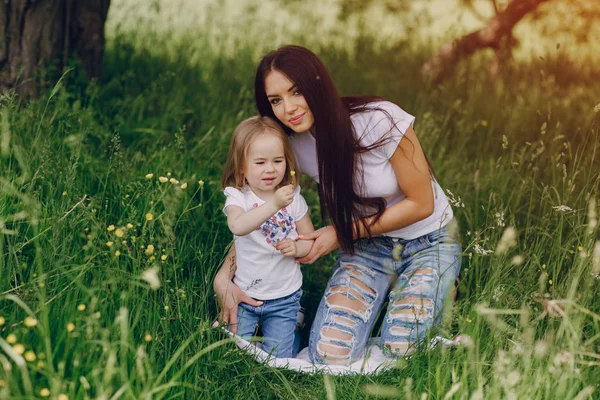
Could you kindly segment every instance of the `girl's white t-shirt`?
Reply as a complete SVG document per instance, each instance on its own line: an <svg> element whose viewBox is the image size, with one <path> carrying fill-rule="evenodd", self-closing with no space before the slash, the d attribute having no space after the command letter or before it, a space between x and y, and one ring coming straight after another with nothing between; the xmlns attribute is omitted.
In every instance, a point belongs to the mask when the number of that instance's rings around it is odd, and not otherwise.
<svg viewBox="0 0 600 400"><path fill-rule="evenodd" d="M286 238L297 240L296 222L303 218L308 210L306 201L300 194L300 186L295 189L292 203L288 206L281 209L272 217L249 234L242 236L234 236L236 252L236 271L232 281L252 298L263 300L276 299L290 295L300 288L302 284L302 276L299 264L295 262L293 257L286 257L274 248L274 244ZM226 201L223 210L227 215L227 206L234 205L240 207L245 211L261 206L266 202L260 198L249 188L245 187L240 190L232 187L226 187L224 191Z"/></svg>
<svg viewBox="0 0 600 400"><path fill-rule="evenodd" d="M355 176L355 183L357 191L362 197L383 197L389 207L403 200L405 196L398 185L395 173L389 160L396 150L407 129L414 124L415 117L407 113L394 103L386 101L369 103L370 107L385 110L389 115L379 110L372 110L354 114L351 118L359 143L366 147L374 144L383 139L383 143L372 150L359 154L358 170ZM437 181L432 178L431 182L434 198L434 212L428 217L403 228L386 233L385 236L396 237L409 240L414 239L439 229L449 223L453 216L453 212L446 196ZM290 141L296 157L297 169L311 177L319 183L316 141L309 131L290 135ZM331 156L335 157L335 149L331 149ZM393 124L389 117L393 118Z"/></svg>

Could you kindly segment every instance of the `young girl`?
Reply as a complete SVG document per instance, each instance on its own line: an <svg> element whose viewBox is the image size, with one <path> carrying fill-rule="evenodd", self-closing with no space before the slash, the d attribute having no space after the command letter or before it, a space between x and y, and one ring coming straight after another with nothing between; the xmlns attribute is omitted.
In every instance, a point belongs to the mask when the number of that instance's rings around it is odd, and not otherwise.
<svg viewBox="0 0 600 400"><path fill-rule="evenodd" d="M300 194L300 188L296 183L294 154L282 129L274 120L263 117L252 117L239 124L233 135L222 179L226 201L224 209L229 227L234 236L237 270L230 272L234 283L244 291L247 296L262 301L261 305L244 304L238 309L237 334L246 338L253 336L257 324L261 321L264 338L262 349L276 357L291 357L298 311L300 307L302 276L299 265L294 258L306 256L312 245L312 240L298 240L298 234L308 234L314 230L305 200Z"/></svg>
<svg viewBox="0 0 600 400"><path fill-rule="evenodd" d="M318 182L322 212L329 217L331 224L301 238L315 240L309 253L298 261L310 264L323 255L339 248L335 264L312 325L309 343L309 355L314 362L347 365L363 356L367 342L380 311L386 312L380 334L382 351L392 356L403 356L411 353L427 336L429 330L439 323L442 309L460 269L461 251L451 207L428 162L413 127L415 118L396 104L376 96L340 96L329 73L320 59L308 49L298 46L284 46L265 55L258 66L255 81L255 99L259 113L278 122L288 135L300 169ZM231 321L234 311L249 301L221 270L215 278L214 287L222 306L221 321ZM221 269L236 268L228 258Z"/></svg>

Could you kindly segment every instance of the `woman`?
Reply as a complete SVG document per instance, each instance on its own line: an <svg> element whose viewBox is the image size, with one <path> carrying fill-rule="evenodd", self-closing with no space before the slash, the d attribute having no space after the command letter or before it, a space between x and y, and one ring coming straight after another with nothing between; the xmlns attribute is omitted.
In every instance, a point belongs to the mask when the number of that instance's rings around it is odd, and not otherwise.
<svg viewBox="0 0 600 400"><path fill-rule="evenodd" d="M288 134L297 159L298 169L318 182L323 215L333 223L301 238L315 241L309 253L297 261L307 264L340 247L333 271L312 326L309 343L309 354L313 362L346 365L362 356L371 330L387 296L389 301L381 331L381 348L388 355L407 355L426 336L426 332L439 321L442 307L460 270L461 248L458 243L452 211L447 199L435 178L413 129L414 118L395 104L376 96L340 97L328 72L317 56L307 49L297 46L284 46L266 55L258 67L255 82L255 99L260 114L277 120ZM255 306L261 303L244 295L230 282L236 262L229 257L215 278L214 288L223 309L219 320L235 325L237 304L243 301Z"/></svg>

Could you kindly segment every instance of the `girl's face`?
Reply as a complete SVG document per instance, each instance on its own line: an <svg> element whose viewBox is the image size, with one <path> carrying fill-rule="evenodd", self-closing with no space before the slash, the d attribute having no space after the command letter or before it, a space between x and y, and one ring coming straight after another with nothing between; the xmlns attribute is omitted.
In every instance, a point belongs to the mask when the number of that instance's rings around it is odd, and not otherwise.
<svg viewBox="0 0 600 400"><path fill-rule="evenodd" d="M298 90L295 84L282 73L276 70L269 72L265 79L265 91L275 116L286 126L296 132L304 132L309 130L314 124L314 117L304 97Z"/></svg>
<svg viewBox="0 0 600 400"><path fill-rule="evenodd" d="M247 151L245 163L244 174L247 183L255 194L259 196L262 194L272 194L285 177L286 167L286 162L283 143L280 138L272 134L265 133L260 135L253 140Z"/></svg>

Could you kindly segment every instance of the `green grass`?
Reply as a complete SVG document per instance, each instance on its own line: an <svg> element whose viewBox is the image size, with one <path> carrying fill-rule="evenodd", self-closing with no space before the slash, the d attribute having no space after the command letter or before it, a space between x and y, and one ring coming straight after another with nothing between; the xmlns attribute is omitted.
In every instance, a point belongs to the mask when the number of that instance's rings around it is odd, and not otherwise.
<svg viewBox="0 0 600 400"><path fill-rule="evenodd" d="M40 99L22 106L9 93L0 99L0 249L0 322L0 398L39 398L45 387L55 399L62 393L70 398L301 398L486 398L585 399L600 380L600 301L597 296L600 281L592 276L594 246L598 247L598 228L591 225L600 202L600 135L598 131L598 71L550 52L543 60L508 66L492 91L486 81L484 55L460 66L454 79L439 88L428 88L419 78L419 67L431 50L406 44L375 44L366 32L342 44L334 32L331 43L291 31L264 41L255 27L223 37L224 51L217 40L218 23L197 30L201 34L177 35L148 30L119 30L111 21L102 82L87 84L72 70ZM453 349L420 349L411 359L399 361L396 369L377 376L310 376L263 367L238 350L223 333L209 327L217 314L211 282L231 238L221 211L223 197L218 183L230 136L238 122L255 113L252 90L253 74L259 55L279 41L292 41L311 47L326 61L341 92L386 95L417 117L416 130L444 188L452 191L465 250L459 299L438 330L444 336L468 335L466 345ZM333 259L329 256L305 268L305 304L313 314ZM515 227L518 242L505 253L492 255L505 229ZM302 181L314 221L319 224L318 198L313 183ZM141 274L157 266L161 287L153 291ZM34 360L26 361L17 351L12 334ZM25 326L26 316L36 318L36 326ZM566 205L573 211L561 212L552 207ZM161 184L159 177L178 180Z"/></svg>

